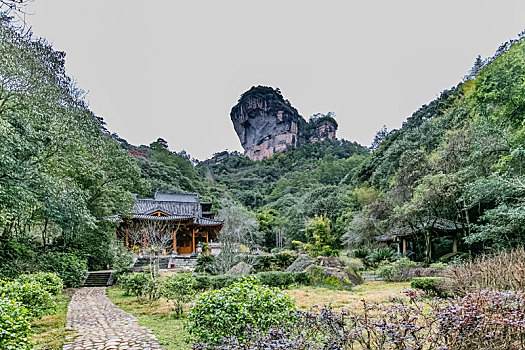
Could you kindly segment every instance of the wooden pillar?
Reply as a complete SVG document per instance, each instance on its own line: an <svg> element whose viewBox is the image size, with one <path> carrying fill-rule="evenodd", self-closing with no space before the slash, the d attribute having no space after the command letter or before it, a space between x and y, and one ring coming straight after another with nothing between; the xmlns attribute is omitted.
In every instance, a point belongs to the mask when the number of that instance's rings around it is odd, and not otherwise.
<svg viewBox="0 0 525 350"><path fill-rule="evenodd" d="M176 228L173 232L173 251L177 251L177 240L176 238L177 232Z"/></svg>
<svg viewBox="0 0 525 350"><path fill-rule="evenodd" d="M192 233L192 252L195 253L195 236L196 230L197 229L193 228Z"/></svg>
<svg viewBox="0 0 525 350"><path fill-rule="evenodd" d="M129 249L130 248L129 241L129 229L125 229L125 243L126 249Z"/></svg>
<svg viewBox="0 0 525 350"><path fill-rule="evenodd" d="M458 234L454 233L453 238L453 251L451 252L456 253L457 253L458 249L458 242L457 235Z"/></svg>
<svg viewBox="0 0 525 350"><path fill-rule="evenodd" d="M143 233L143 247L141 248L146 248L147 246L147 244L146 233Z"/></svg>
<svg viewBox="0 0 525 350"><path fill-rule="evenodd" d="M402 252L403 254L406 253L407 249L407 240L408 239L404 238L402 240Z"/></svg>

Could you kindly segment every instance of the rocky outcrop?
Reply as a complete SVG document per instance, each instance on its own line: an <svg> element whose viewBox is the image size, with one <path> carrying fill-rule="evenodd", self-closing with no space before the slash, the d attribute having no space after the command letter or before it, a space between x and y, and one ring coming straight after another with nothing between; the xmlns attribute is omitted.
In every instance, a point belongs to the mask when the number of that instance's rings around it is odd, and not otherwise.
<svg viewBox="0 0 525 350"><path fill-rule="evenodd" d="M330 116L323 116L307 122L289 102L283 98L279 90L269 87L259 86L253 87L242 95L237 104L232 109L230 115L236 132L245 151L245 155L254 160L260 160L268 157L277 152L283 151L290 147L295 147L304 143L336 138L337 122Z"/></svg>

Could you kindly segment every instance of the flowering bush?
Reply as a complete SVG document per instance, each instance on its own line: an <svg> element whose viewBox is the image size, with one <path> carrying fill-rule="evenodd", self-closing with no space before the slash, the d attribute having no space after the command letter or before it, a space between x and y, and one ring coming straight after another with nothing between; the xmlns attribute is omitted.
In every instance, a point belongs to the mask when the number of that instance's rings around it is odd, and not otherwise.
<svg viewBox="0 0 525 350"><path fill-rule="evenodd" d="M262 331L267 331L270 327L287 325L294 320L295 308L293 299L281 290L261 285L257 279L250 277L234 283L228 287L218 290L214 290L201 294L197 299L190 311L187 327L192 334L200 341L214 343L226 338L235 336L242 340L246 330L250 326Z"/></svg>
<svg viewBox="0 0 525 350"><path fill-rule="evenodd" d="M11 350L22 350L31 349L32 347L29 343L30 326L29 315L29 311L19 302L5 298L0 298L0 349Z"/></svg>

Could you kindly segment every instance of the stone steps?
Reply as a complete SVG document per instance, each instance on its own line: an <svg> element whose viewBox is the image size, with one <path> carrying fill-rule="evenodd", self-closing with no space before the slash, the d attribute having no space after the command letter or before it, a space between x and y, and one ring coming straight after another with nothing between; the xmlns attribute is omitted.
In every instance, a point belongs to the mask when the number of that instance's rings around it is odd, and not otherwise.
<svg viewBox="0 0 525 350"><path fill-rule="evenodd" d="M112 285L113 281L113 276L112 271L91 271L93 272L88 272L88 274L83 284L83 287L104 287Z"/></svg>
<svg viewBox="0 0 525 350"><path fill-rule="evenodd" d="M162 270L175 268L179 269L181 268L193 270L195 268L197 261L196 257L186 256L164 256L159 258L159 268ZM150 262L150 257L139 257L136 261L133 267L132 266L132 271L137 272L142 272L145 267L149 266Z"/></svg>
<svg viewBox="0 0 525 350"><path fill-rule="evenodd" d="M383 281L384 279L374 274L368 274L364 273L361 275L364 281Z"/></svg>

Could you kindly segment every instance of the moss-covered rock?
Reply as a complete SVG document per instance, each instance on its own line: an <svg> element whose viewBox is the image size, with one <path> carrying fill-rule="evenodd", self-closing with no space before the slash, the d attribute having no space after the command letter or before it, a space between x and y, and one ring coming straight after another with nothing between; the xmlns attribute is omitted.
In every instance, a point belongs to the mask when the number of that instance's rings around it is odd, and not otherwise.
<svg viewBox="0 0 525 350"><path fill-rule="evenodd" d="M312 264L305 271L308 277L310 284L345 289L349 289L354 286L362 283L362 277L352 268L343 268L345 269L324 266L320 266Z"/></svg>
<svg viewBox="0 0 525 350"><path fill-rule="evenodd" d="M239 263L231 268L226 274L229 275L247 275L251 274L253 270L253 266L244 262L239 262Z"/></svg>
<svg viewBox="0 0 525 350"><path fill-rule="evenodd" d="M297 259L285 270L286 272L297 273L305 271L308 266L315 264L316 260L305 254L302 254L297 257Z"/></svg>

